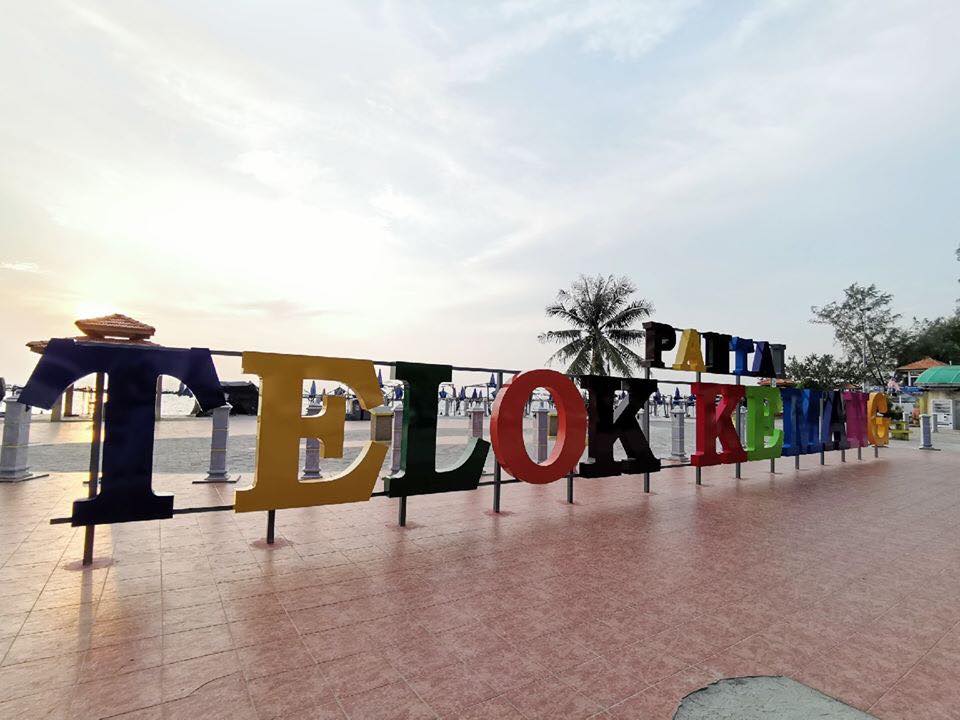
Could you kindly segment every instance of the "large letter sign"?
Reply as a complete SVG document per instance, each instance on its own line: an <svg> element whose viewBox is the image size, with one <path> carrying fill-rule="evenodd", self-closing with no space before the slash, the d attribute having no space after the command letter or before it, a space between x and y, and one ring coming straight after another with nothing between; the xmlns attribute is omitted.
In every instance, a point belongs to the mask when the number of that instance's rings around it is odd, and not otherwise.
<svg viewBox="0 0 960 720"><path fill-rule="evenodd" d="M784 436L782 450L782 456L797 456L803 454L802 427L801 421L803 401L803 390L795 388L782 388L780 392L783 411L783 432Z"/></svg>
<svg viewBox="0 0 960 720"><path fill-rule="evenodd" d="M888 411L888 402L886 394L879 392L874 392L869 395L867 406L867 432L870 443L876 446L886 446L889 441L890 418L885 415Z"/></svg>
<svg viewBox="0 0 960 720"><path fill-rule="evenodd" d="M698 331L693 329L685 329L682 333L680 343L672 369L681 371L704 372L706 369L700 347L701 343L701 337Z"/></svg>
<svg viewBox="0 0 960 720"><path fill-rule="evenodd" d="M747 460L747 455L740 443L731 415L744 395L745 388L741 385L727 385L708 383L693 383L690 388L696 399L696 450L691 456L691 463L695 466L703 466L741 462ZM716 447L718 439L723 450L718 453ZM716 396L720 396L719 406L716 401Z"/></svg>
<svg viewBox="0 0 960 720"><path fill-rule="evenodd" d="M78 343L71 339L51 339L19 398L23 404L49 409L67 387L86 375L104 371L108 377L107 401L104 407L104 434L102 472L98 494L92 498L74 501L71 521L74 526L171 518L173 513L173 496L169 494L154 494L152 484L156 385L158 376L167 375L179 379L193 392L202 409L209 410L224 405L225 399L208 349L182 349L86 343Z"/></svg>
<svg viewBox="0 0 960 720"><path fill-rule="evenodd" d="M494 401L490 430L494 451L502 467L515 478L534 484L546 484L563 477L574 468L582 455L585 443L587 421L582 397L573 382L566 376L552 370L542 369L519 373L504 385ZM551 394L558 410L558 433L554 447L544 464L535 463L526 451L522 426L524 406L533 391L539 387L546 388Z"/></svg>
<svg viewBox="0 0 960 720"><path fill-rule="evenodd" d="M804 389L802 393L802 404L800 430L801 444L801 454L811 454L820 452L822 445L820 438L820 425L822 390Z"/></svg>
<svg viewBox="0 0 960 720"><path fill-rule="evenodd" d="M866 447L869 443L866 415L867 409L867 393L855 391L843 391L843 398L846 417L846 433L849 447Z"/></svg>
<svg viewBox="0 0 960 720"><path fill-rule="evenodd" d="M707 372L719 374L728 374L730 370L729 356L730 350L730 344L732 339L730 335L716 332L706 332L701 335L704 337L706 355L705 364Z"/></svg>
<svg viewBox="0 0 960 720"><path fill-rule="evenodd" d="M676 345L676 331L671 325L652 321L643 323L645 338L645 359L652 368L665 368L662 358L663 352L672 350Z"/></svg>
<svg viewBox="0 0 960 720"><path fill-rule="evenodd" d="M236 512L259 511L361 501L369 499L387 451L386 443L367 442L360 454L343 473L333 478L316 481L299 481L299 450L301 438L317 438L322 442L323 457L343 457L345 398L332 395L325 396L323 413L315 416L303 416L301 406L304 380L310 378L342 382L354 390L364 408L369 409L383 403L372 361L254 352L245 352L242 358L243 372L259 374L261 381L261 400L258 427L255 482L252 488L235 492Z"/></svg>
<svg viewBox="0 0 960 720"><path fill-rule="evenodd" d="M747 430L746 451L748 461L780 458L783 443L783 431L775 427L775 418L783 409L780 393L776 387L751 386L744 389L747 405Z"/></svg>
<svg viewBox="0 0 960 720"><path fill-rule="evenodd" d="M651 452L648 440L637 420L637 413L645 407L648 400L658 386L656 380L618 378L603 376L588 375L579 377L581 387L589 392L588 433L588 461L579 464L579 474L584 477L601 477L659 471L662 463ZM614 392L622 388L628 392L627 400L614 415ZM614 459L613 448L619 439L627 455L626 459L618 461Z"/></svg>
<svg viewBox="0 0 960 720"><path fill-rule="evenodd" d="M476 489L483 471L490 444L481 438L471 438L462 456L454 466L440 470L436 469L437 406L437 391L440 383L451 381L453 366L399 362L395 366L394 377L405 382L407 387L404 394L402 442L399 473L384 478L385 491L392 497Z"/></svg>
<svg viewBox="0 0 960 720"><path fill-rule="evenodd" d="M824 411L821 423L822 435L821 439L825 450L844 450L850 447L847 437L845 408L843 401L843 394L839 391L825 391Z"/></svg>

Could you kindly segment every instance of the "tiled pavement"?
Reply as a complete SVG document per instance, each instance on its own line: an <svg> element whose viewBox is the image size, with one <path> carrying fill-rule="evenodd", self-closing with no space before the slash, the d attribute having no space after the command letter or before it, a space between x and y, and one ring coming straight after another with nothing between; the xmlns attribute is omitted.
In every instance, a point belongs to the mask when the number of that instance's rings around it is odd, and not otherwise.
<svg viewBox="0 0 960 720"><path fill-rule="evenodd" d="M395 526L396 502L377 498L366 504L279 512L277 546L263 546L264 514L215 513L98 529L96 555L114 562L79 572L82 531L46 523L83 492L76 473L0 488L0 718L298 718L669 718L681 696L722 676L786 674L883 718L951 718L960 716L960 486L955 455L899 448L842 465L833 453L823 469L807 457L799 474L784 460L774 476L763 462L746 465L738 483L729 467L704 471L705 486L695 487L691 470L669 470L653 477L654 494L644 496L638 477L578 480L575 506L564 503L564 486L505 485L503 516L490 514L491 490L410 499L408 528ZM179 507L228 501L232 488L190 485L183 476L163 475L156 485L176 490Z"/></svg>

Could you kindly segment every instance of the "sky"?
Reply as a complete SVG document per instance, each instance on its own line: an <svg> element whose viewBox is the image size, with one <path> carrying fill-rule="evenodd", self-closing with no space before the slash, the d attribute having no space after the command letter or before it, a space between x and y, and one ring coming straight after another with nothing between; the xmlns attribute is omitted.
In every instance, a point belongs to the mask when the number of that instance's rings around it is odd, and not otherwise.
<svg viewBox="0 0 960 720"><path fill-rule="evenodd" d="M157 327L156 341L169 345L520 368L541 367L552 351L535 337L552 326L542 309L581 273L626 274L655 306L656 321L786 343L788 355L833 350L830 329L810 324L810 306L837 299L849 283L875 283L892 294L905 319L951 313L960 290L956 257L960 211L960 4L953 0L744 0L424 2L324 2L296 0L39 1L4 4L0 35L0 284L3 302L0 376L22 383L37 359L23 345L29 340L75 335L74 319L120 311ZM221 370L227 380L241 377L237 363Z"/></svg>

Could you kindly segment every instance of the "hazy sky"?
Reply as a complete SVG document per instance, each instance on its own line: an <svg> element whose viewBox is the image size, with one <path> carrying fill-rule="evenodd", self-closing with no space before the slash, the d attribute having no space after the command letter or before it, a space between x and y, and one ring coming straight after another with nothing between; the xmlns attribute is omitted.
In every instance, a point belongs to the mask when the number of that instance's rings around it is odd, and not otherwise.
<svg viewBox="0 0 960 720"><path fill-rule="evenodd" d="M809 306L834 299L849 282L875 283L892 292L904 316L949 313L960 290L954 252L960 215L960 1L864 0L477 2L172 1L60 2L6 2L0 24L0 280L4 298L0 374L22 382L37 358L22 346L27 340L75 334L75 318L119 310L155 325L164 344L520 367L539 367L551 351L535 341L548 326L542 308L579 273L625 273L655 305L660 321L786 342L790 353L830 350L830 331L809 324Z"/></svg>

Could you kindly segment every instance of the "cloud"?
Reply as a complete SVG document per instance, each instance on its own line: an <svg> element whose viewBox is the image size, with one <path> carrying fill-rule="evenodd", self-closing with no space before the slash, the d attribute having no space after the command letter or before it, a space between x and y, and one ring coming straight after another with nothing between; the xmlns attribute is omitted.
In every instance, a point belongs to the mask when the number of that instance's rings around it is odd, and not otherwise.
<svg viewBox="0 0 960 720"><path fill-rule="evenodd" d="M0 262L0 269L24 273L38 273L43 272L37 263L29 262Z"/></svg>
<svg viewBox="0 0 960 720"><path fill-rule="evenodd" d="M248 315L254 315L271 319L309 318L328 314L327 310L304 305L281 299L276 300L265 300L225 304L221 306L225 312L233 314Z"/></svg>

